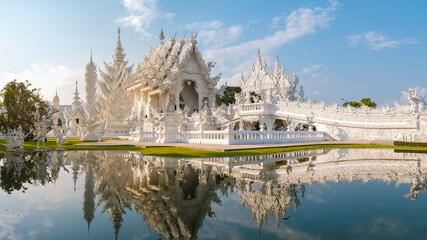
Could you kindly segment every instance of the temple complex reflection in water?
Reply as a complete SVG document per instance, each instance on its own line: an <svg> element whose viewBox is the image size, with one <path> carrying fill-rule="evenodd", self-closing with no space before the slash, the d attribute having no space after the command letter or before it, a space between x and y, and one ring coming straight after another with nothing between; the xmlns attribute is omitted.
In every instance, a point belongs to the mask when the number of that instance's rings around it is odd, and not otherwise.
<svg viewBox="0 0 427 240"><path fill-rule="evenodd" d="M18 191L25 192L36 185L42 186L56 183L59 175L67 173L73 180L73 191L83 186L83 218L87 223L88 230L97 217L97 209L101 211L101 215L108 215L115 237L120 237L120 231L125 223L125 215L133 211L137 212L149 229L160 237L168 239L192 239L200 237L199 231L206 219L221 217L214 209L213 205L218 206L230 195L237 196L240 206L251 212L253 223L260 233L264 225L273 220L280 230L283 222L289 218L287 212L302 208L301 201L310 191L310 186L333 183L358 181L366 183L379 181L398 185L409 184L401 198L416 200L420 192L426 191L427 163L427 154L396 153L391 149L316 149L267 155L214 158L170 158L145 156L137 152L119 151L94 151L38 152L24 154L6 153L1 159L1 186L4 191L12 195Z"/></svg>

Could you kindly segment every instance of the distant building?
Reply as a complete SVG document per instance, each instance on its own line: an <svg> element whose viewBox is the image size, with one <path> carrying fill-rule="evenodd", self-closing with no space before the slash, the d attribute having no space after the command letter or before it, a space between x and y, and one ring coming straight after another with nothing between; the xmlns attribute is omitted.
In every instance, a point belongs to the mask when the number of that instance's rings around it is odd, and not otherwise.
<svg viewBox="0 0 427 240"><path fill-rule="evenodd" d="M71 108L66 108L64 112L64 116L66 121L65 126L71 128L68 130L72 132L75 134L77 133L79 128L84 124L86 119L85 116L83 108L82 103L79 96L77 81L76 82L76 89L74 93L75 94L73 103Z"/></svg>

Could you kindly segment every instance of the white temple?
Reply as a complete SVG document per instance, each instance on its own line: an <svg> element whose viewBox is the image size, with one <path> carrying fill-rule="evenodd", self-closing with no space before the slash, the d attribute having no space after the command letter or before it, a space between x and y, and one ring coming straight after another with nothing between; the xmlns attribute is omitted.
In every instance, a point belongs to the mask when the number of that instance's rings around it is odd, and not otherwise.
<svg viewBox="0 0 427 240"><path fill-rule="evenodd" d="M384 107L373 109L366 107L358 108L329 105L323 102L315 103L307 99L295 71L292 76L287 75L277 56L273 68L268 68L266 61L262 60L259 48L250 73L246 76L242 75L240 83L242 90L241 94L236 94L236 104L215 106L215 94L222 94L217 85L221 75L211 77L211 70L215 66L215 62L206 62L197 48L197 35L188 39L172 37L165 40L162 31L159 45L151 48L150 52L138 66L136 72L132 74L132 65L128 66L122 45L119 32L112 63L104 63L105 70L99 70L99 80L96 66L91 57L86 69L85 79L86 85L86 100L83 113L77 90L72 109L66 112L67 125L73 128L81 128L80 138L84 140L94 140L107 137L124 138L134 141L177 142L223 144L255 144L339 140L383 141L404 140L408 141L422 140L427 137L427 114L423 95L418 96L412 88L407 95L412 105L406 106L396 103L394 107Z"/></svg>
<svg viewBox="0 0 427 240"><path fill-rule="evenodd" d="M82 127L85 121L85 114L83 108L82 103L80 99L78 89L78 84L76 80L76 88L74 94L74 100L72 104L72 108L66 108L64 112L64 116L66 120L66 122L65 126L69 127L70 129L70 133L73 134L77 134L78 130Z"/></svg>

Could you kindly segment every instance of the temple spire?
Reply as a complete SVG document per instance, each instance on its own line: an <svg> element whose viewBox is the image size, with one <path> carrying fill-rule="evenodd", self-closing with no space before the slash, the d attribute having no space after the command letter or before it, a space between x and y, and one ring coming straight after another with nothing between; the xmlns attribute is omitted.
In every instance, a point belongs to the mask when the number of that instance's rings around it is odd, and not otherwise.
<svg viewBox="0 0 427 240"><path fill-rule="evenodd" d="M78 82L76 79L76 88L74 94L76 96L72 97L74 98L73 104L72 102L73 108L73 112L76 108L77 109L80 107L81 103L78 90Z"/></svg>
<svg viewBox="0 0 427 240"><path fill-rule="evenodd" d="M115 50L114 51L113 60L114 58L114 63L111 65L116 66L118 66L123 62L125 54L123 54L124 49L123 48L121 43L120 32L120 28L118 28L118 38Z"/></svg>
<svg viewBox="0 0 427 240"><path fill-rule="evenodd" d="M159 39L163 44L163 41L165 38L163 31L163 29L161 29L161 31L159 35Z"/></svg>

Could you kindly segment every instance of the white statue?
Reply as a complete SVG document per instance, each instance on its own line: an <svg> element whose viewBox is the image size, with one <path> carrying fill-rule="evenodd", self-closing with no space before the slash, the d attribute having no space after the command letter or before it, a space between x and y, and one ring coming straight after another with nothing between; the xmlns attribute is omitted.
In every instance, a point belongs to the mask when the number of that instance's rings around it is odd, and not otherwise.
<svg viewBox="0 0 427 240"><path fill-rule="evenodd" d="M301 102L305 102L306 98L305 100L305 95L302 84L300 87L300 90L298 96L298 101Z"/></svg>
<svg viewBox="0 0 427 240"><path fill-rule="evenodd" d="M44 149L46 149L45 144L45 139L46 141L48 130L47 132L48 126L48 121L46 117L47 116L42 116L42 118L40 122L36 124L35 135L36 135L34 139L35 140L37 140L37 150L40 150L40 142L42 142L43 148Z"/></svg>
<svg viewBox="0 0 427 240"><path fill-rule="evenodd" d="M67 130L68 132L69 127L63 130L62 128L58 128L57 131L57 139L56 141L58 148L57 150L62 150L62 146L64 138L64 135L65 137Z"/></svg>
<svg viewBox="0 0 427 240"><path fill-rule="evenodd" d="M294 130L292 126L293 122L292 124L292 119L289 117L287 117L286 121L287 127L287 131L293 131Z"/></svg>
<svg viewBox="0 0 427 240"><path fill-rule="evenodd" d="M408 99L411 104L411 108L410 112L413 113L417 112L418 110L418 104L420 100L417 96L416 93L415 89L413 89L409 88L409 92L402 91L402 95L403 94L408 96Z"/></svg>
<svg viewBox="0 0 427 240"><path fill-rule="evenodd" d="M19 128L13 130L9 129L5 136L6 142L6 144L1 144L4 145L6 147L7 151L18 151L23 150L23 145L25 137L25 136L22 131L22 127L20 126L17 127Z"/></svg>
<svg viewBox="0 0 427 240"><path fill-rule="evenodd" d="M309 131L313 131L313 122L314 116L313 111L311 114L306 116L307 121L308 123Z"/></svg>
<svg viewBox="0 0 427 240"><path fill-rule="evenodd" d="M425 95L421 94L419 98L419 112L422 113L425 111L426 107L426 103L424 99L425 99Z"/></svg>

